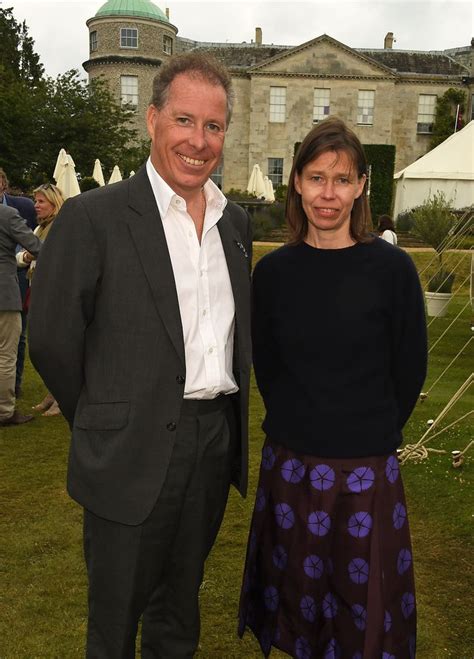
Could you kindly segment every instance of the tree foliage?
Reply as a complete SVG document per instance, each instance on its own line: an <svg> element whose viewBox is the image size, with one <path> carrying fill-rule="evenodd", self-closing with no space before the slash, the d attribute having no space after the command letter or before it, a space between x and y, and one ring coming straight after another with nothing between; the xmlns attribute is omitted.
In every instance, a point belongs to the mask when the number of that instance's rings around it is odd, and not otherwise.
<svg viewBox="0 0 474 659"><path fill-rule="evenodd" d="M464 115L466 100L465 91L449 88L441 97L437 98L435 118L433 125L433 131L430 143L430 148L435 148L457 130L463 127L464 123L463 119ZM455 127L457 110L459 104L459 112L456 125Z"/></svg>
<svg viewBox="0 0 474 659"><path fill-rule="evenodd" d="M36 86L41 82L44 72L43 66L38 55L34 50L34 40L29 36L26 22L18 23L13 16L12 9L7 9L0 9L0 69L3 69L4 74L13 80L18 79L32 86Z"/></svg>
<svg viewBox="0 0 474 659"><path fill-rule="evenodd" d="M136 131L126 125L134 114L125 109L115 101L106 83L101 80L94 80L89 84L80 77L78 71L72 70L54 79L46 79L44 101L41 114L41 132L48 137L37 157L35 169L39 177L48 178L51 170L51 163L55 163L58 151L63 146L72 156L76 165L76 170L84 176L92 174L94 160L99 157L105 171L111 171L115 164L119 164L123 170L123 154L129 150L128 144L136 140Z"/></svg>
<svg viewBox="0 0 474 659"><path fill-rule="evenodd" d="M148 151L148 143L137 140L137 131L129 126L134 113L120 105L111 92L106 82L99 80L88 82L82 78L77 70L72 70L54 79L46 77L25 23L17 23L11 9L0 9L0 164L7 172L12 184L27 189L41 182L50 180L59 150L63 148L72 155L78 172L84 176L91 175L95 158L101 159L106 175L117 163L124 173L137 168L144 160Z"/></svg>

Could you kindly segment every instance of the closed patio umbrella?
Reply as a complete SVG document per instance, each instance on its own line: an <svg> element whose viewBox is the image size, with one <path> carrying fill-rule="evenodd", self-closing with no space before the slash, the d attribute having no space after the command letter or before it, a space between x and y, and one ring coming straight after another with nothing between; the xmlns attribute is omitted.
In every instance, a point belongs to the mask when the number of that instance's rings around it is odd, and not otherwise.
<svg viewBox="0 0 474 659"><path fill-rule="evenodd" d="M81 192L77 178L73 159L68 155L66 155L66 159L59 173L59 176L57 180L57 186L61 191L65 199L78 195Z"/></svg>
<svg viewBox="0 0 474 659"><path fill-rule="evenodd" d="M266 200L271 202L275 201L275 197L274 193L273 184L271 180L270 180L268 176L264 176L265 190L266 188L265 198Z"/></svg>
<svg viewBox="0 0 474 659"><path fill-rule="evenodd" d="M261 170L259 164L254 164L251 175L248 182L247 191L250 194L252 194L258 198L264 198L266 192L264 178Z"/></svg>
<svg viewBox="0 0 474 659"><path fill-rule="evenodd" d="M68 154L66 152L64 148L61 148L58 154L53 174L53 177L56 182L58 181L61 171L66 162Z"/></svg>
<svg viewBox="0 0 474 659"><path fill-rule="evenodd" d="M113 169L112 173L108 182L109 184L118 182L122 180L122 176L119 168L116 164Z"/></svg>
<svg viewBox="0 0 474 659"><path fill-rule="evenodd" d="M104 186L105 182L102 168L101 163L99 159L96 159L94 165L93 173L92 176L95 180L100 186Z"/></svg>

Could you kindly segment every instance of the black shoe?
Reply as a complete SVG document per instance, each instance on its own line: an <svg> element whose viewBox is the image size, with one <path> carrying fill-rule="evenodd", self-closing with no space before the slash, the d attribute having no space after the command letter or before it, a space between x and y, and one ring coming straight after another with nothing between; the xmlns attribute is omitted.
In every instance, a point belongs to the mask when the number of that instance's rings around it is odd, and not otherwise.
<svg viewBox="0 0 474 659"><path fill-rule="evenodd" d="M17 425L23 424L33 420L34 419L34 415L23 415L16 409L12 416L4 420L0 421L0 427L6 426Z"/></svg>

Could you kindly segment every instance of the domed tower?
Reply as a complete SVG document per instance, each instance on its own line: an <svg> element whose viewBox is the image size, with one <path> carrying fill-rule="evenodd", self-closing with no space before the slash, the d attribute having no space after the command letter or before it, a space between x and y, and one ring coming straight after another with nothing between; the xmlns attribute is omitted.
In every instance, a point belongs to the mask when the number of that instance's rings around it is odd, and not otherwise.
<svg viewBox="0 0 474 659"><path fill-rule="evenodd" d="M90 58L83 65L91 80L100 76L107 80L112 91L123 104L127 104L136 111L132 125L138 130L139 138L147 138L144 116L151 97L152 83L153 78L161 64L174 53L177 28L170 23L167 15L149 0L108 0L86 24L89 28Z"/></svg>

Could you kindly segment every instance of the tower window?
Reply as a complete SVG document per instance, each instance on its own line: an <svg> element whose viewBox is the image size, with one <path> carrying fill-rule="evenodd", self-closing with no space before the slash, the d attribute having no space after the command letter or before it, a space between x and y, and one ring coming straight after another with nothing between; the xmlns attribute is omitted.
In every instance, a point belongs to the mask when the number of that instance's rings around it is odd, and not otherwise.
<svg viewBox="0 0 474 659"><path fill-rule="evenodd" d="M173 43L172 38L167 35L163 35L163 52L168 55L172 55L172 53Z"/></svg>
<svg viewBox="0 0 474 659"><path fill-rule="evenodd" d="M121 101L122 105L127 105L134 109L138 106L138 76L121 76Z"/></svg>
<svg viewBox="0 0 474 659"><path fill-rule="evenodd" d="M90 52L92 52L96 51L98 47L97 32L98 31L94 31L90 32Z"/></svg>
<svg viewBox="0 0 474 659"><path fill-rule="evenodd" d="M138 30L135 28L120 28L120 48L138 48Z"/></svg>

